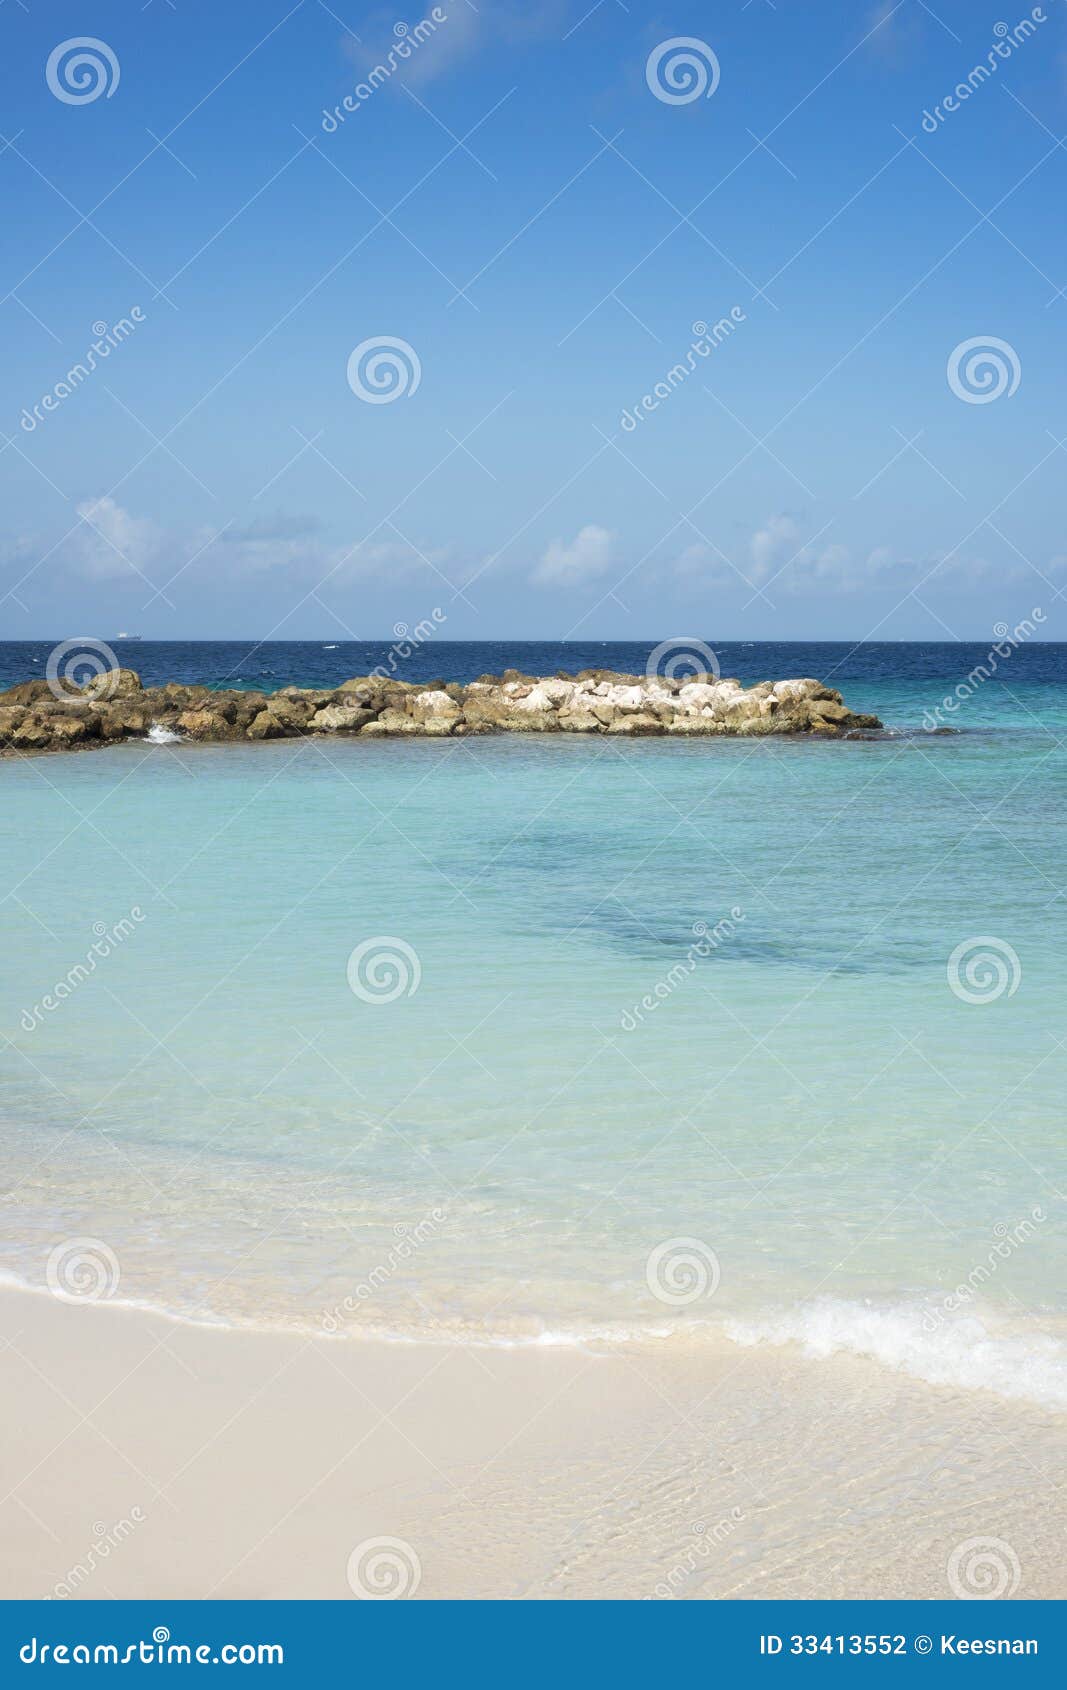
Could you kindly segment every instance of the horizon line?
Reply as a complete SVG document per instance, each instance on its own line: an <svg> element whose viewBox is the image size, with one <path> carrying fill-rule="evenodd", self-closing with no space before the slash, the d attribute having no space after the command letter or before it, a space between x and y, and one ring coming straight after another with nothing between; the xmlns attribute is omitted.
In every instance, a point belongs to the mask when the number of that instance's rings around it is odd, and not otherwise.
<svg viewBox="0 0 1067 1690"><path fill-rule="evenodd" d="M320 636L306 636L286 640L253 636L168 636L113 635L104 643L159 644L247 644L256 648L276 645L314 645L322 649L340 649L346 646L389 646L406 643L410 636L393 633L389 636L372 635L322 643ZM739 645L818 646L908 645L927 646L982 645L984 637L965 638L876 640L865 637L842 636L834 639L798 637L787 639L725 637L715 642L719 646ZM607 638L591 636L584 640L505 635L475 639L428 639L416 642L415 650L428 650L448 646L481 646L511 644L533 646L644 645L658 643L653 636L638 639ZM59 640L43 635L0 640L0 649L7 646L56 644L73 637L65 634ZM1067 640L1029 638L1026 645L1067 645Z"/></svg>

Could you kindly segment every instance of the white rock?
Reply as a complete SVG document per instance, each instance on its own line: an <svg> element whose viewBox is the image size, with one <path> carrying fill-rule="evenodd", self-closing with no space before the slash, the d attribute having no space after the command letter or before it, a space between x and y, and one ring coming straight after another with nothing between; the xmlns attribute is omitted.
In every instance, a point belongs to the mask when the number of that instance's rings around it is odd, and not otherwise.
<svg viewBox="0 0 1067 1690"><path fill-rule="evenodd" d="M722 695L717 684L690 682L681 687L676 699L688 713L714 706Z"/></svg>
<svg viewBox="0 0 1067 1690"><path fill-rule="evenodd" d="M528 691L525 695L514 700L515 709L526 712L542 712L552 709L559 700L549 690L550 686L562 684L542 681ZM569 698L569 691L565 696Z"/></svg>
<svg viewBox="0 0 1067 1690"><path fill-rule="evenodd" d="M571 701L577 689L577 683L551 676L540 681L537 690L556 707L568 705Z"/></svg>
<svg viewBox="0 0 1067 1690"><path fill-rule="evenodd" d="M816 680L808 678L778 681L773 688L773 695L781 701L794 701L803 699L810 696L821 689L821 683Z"/></svg>
<svg viewBox="0 0 1067 1690"><path fill-rule="evenodd" d="M636 712L644 709L647 703L641 686L609 685L601 695L606 703L619 710Z"/></svg>
<svg viewBox="0 0 1067 1690"><path fill-rule="evenodd" d="M314 731L329 732L356 730L364 724L369 714L363 707L355 705L329 705L318 710L312 717L309 725Z"/></svg>
<svg viewBox="0 0 1067 1690"><path fill-rule="evenodd" d="M460 714L460 707L444 690L430 690L418 693L413 701L417 714L423 718L430 717L452 716Z"/></svg>
<svg viewBox="0 0 1067 1690"><path fill-rule="evenodd" d="M656 678L652 678L645 685L644 693L647 703L654 705L658 704L673 707L676 702L675 694L669 689L663 686Z"/></svg>

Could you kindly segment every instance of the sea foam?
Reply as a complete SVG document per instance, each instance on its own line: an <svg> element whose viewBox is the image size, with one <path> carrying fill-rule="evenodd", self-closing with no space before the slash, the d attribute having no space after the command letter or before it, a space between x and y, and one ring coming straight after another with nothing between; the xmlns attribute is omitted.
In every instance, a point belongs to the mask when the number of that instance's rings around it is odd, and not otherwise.
<svg viewBox="0 0 1067 1690"><path fill-rule="evenodd" d="M159 723L153 723L149 729L146 738L147 742L156 745L167 745L181 742L181 735Z"/></svg>
<svg viewBox="0 0 1067 1690"><path fill-rule="evenodd" d="M727 1320L724 1331L741 1345L798 1343L809 1358L823 1359L843 1351L865 1356L929 1383L969 1390L986 1389L1004 1398L1027 1401L1051 1410L1067 1410L1067 1344L1039 1329L1018 1333L994 1330L976 1315L946 1321L933 1319L929 1305L917 1301L881 1304L827 1297L764 1318Z"/></svg>

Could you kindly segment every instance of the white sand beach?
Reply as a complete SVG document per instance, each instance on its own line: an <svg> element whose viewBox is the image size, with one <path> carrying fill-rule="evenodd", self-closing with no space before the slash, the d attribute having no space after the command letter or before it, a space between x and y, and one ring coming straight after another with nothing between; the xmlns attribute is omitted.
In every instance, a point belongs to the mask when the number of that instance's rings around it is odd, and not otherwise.
<svg viewBox="0 0 1067 1690"><path fill-rule="evenodd" d="M952 1597L969 1580L974 1593L1063 1598L1065 1418L991 1396L929 1387L854 1356L809 1362L792 1349L637 1347L606 1356L559 1348L510 1350L409 1345L194 1326L126 1307L63 1304L50 1295L9 1289L0 1294L3 1426L0 1594L4 1597L349 1598L378 1579L420 1598Z"/></svg>

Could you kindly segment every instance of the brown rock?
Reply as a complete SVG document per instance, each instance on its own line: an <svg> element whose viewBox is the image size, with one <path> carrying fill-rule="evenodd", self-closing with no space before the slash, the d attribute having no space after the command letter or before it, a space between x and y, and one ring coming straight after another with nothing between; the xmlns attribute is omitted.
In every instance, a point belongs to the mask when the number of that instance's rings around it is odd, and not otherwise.
<svg viewBox="0 0 1067 1690"><path fill-rule="evenodd" d="M580 670L576 678L578 681L591 679L599 683L604 681L617 685L634 686L643 684L648 677L641 675L624 674L606 669L594 668Z"/></svg>
<svg viewBox="0 0 1067 1690"><path fill-rule="evenodd" d="M11 743L17 747L31 749L44 749L52 742L52 727L40 718L35 716L27 716L14 731L11 736Z"/></svg>
<svg viewBox="0 0 1067 1690"><path fill-rule="evenodd" d="M57 749L61 749L86 739L90 734L90 722L86 717L62 716L54 719L51 724L52 746ZM100 724L97 719L97 729Z"/></svg>
<svg viewBox="0 0 1067 1690"><path fill-rule="evenodd" d="M419 734L425 732L425 727L401 710L394 707L387 707L375 720L368 723L362 730L363 734L391 736Z"/></svg>
<svg viewBox="0 0 1067 1690"><path fill-rule="evenodd" d="M665 731L664 722L654 715L643 713L635 713L622 716L611 722L606 731L612 735L646 735L661 734Z"/></svg>
<svg viewBox="0 0 1067 1690"><path fill-rule="evenodd" d="M836 702L820 699L812 699L808 705L808 712L810 717L814 719L820 719L825 722L840 724L850 719L852 714L840 701Z"/></svg>
<svg viewBox="0 0 1067 1690"><path fill-rule="evenodd" d="M266 709L266 699L263 694L251 692L239 692L233 694L230 701L233 707L233 723L242 730L247 728L261 711Z"/></svg>
<svg viewBox="0 0 1067 1690"><path fill-rule="evenodd" d="M727 731L724 722L710 717L696 716L676 716L667 725L667 731L673 735L707 736L724 735Z"/></svg>
<svg viewBox="0 0 1067 1690"><path fill-rule="evenodd" d="M202 741L227 736L227 731L230 725L209 709L195 709L181 712L177 719L177 730L192 739Z"/></svg>
<svg viewBox="0 0 1067 1690"><path fill-rule="evenodd" d="M139 704L124 702L120 702L111 706L102 715L102 730L105 725L117 727L120 732L124 731L139 734L146 732L150 719L144 707Z"/></svg>
<svg viewBox="0 0 1067 1690"><path fill-rule="evenodd" d="M151 689L145 694L150 706L158 711L197 708L204 700L210 698L210 691L207 687L189 686L178 683L169 683L159 689Z"/></svg>
<svg viewBox="0 0 1067 1690"><path fill-rule="evenodd" d="M280 737L285 737L286 730L276 717L268 709L261 709L245 730L247 737L253 740L262 740Z"/></svg>
<svg viewBox="0 0 1067 1690"><path fill-rule="evenodd" d="M356 704L329 704L316 711L310 720L309 726L312 731L321 732L358 732L369 722L374 720L374 711Z"/></svg>
<svg viewBox="0 0 1067 1690"><path fill-rule="evenodd" d="M89 699L104 701L130 697L143 691L140 675L133 670L120 667L92 677L81 690L83 696Z"/></svg>
<svg viewBox="0 0 1067 1690"><path fill-rule="evenodd" d="M267 701L267 710L287 733L301 733L312 717L312 708L303 699L273 695Z"/></svg>
<svg viewBox="0 0 1067 1690"><path fill-rule="evenodd" d="M504 722L508 731L529 733L558 732L560 728L559 714L555 710L543 711L527 710L517 711L507 713Z"/></svg>
<svg viewBox="0 0 1067 1690"><path fill-rule="evenodd" d="M384 706L384 694L380 684L372 681L352 681L335 690L326 702L330 704L368 708L377 711Z"/></svg>
<svg viewBox="0 0 1067 1690"><path fill-rule="evenodd" d="M34 679L18 683L0 693L0 705L28 705L55 697L47 679Z"/></svg>
<svg viewBox="0 0 1067 1690"><path fill-rule="evenodd" d="M490 730L502 725L505 719L510 719L510 711L505 707L501 693L494 691L477 692L468 689L464 704L464 715L470 725Z"/></svg>

